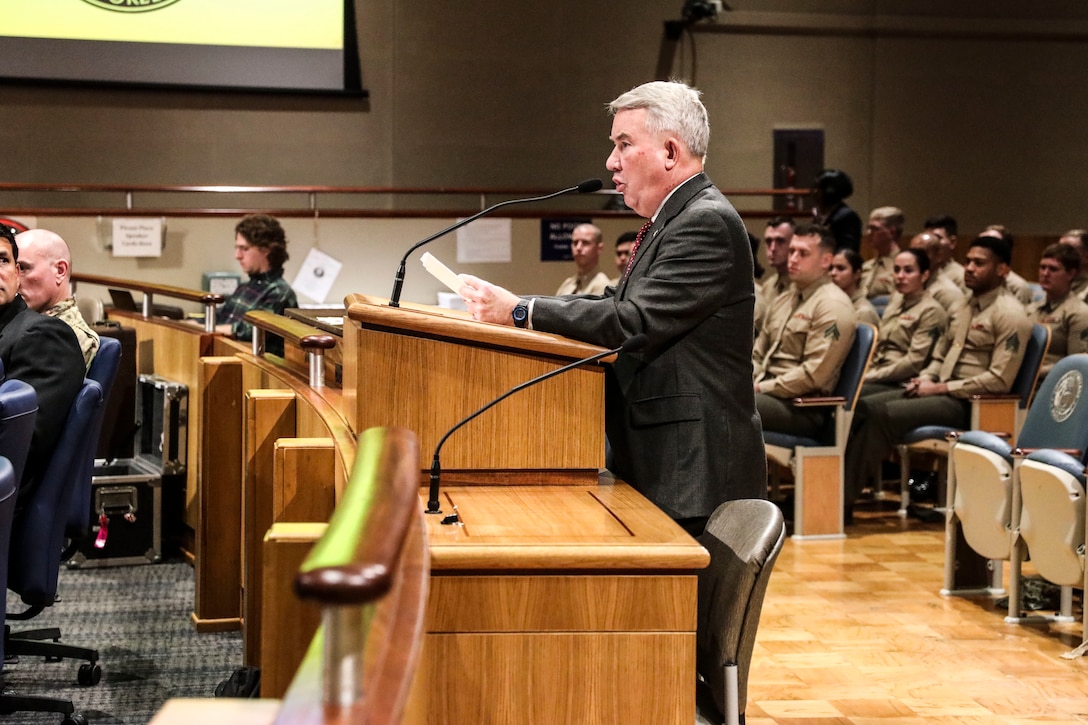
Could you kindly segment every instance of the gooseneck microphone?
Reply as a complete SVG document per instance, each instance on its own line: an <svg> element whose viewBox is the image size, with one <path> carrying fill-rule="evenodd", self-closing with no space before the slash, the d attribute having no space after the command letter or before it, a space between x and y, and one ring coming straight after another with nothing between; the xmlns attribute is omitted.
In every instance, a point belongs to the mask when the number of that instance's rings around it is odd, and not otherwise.
<svg viewBox="0 0 1088 725"><path fill-rule="evenodd" d="M436 445L429 477L429 496L426 514L442 514L438 500L441 468L440 459L440 450L451 434L481 414L515 393L573 369L581 366L621 352L637 352L645 347L648 339L645 334L639 333L629 338L619 347L594 354L543 374L518 385L488 403L457 423L446 432ZM441 523L455 523L457 518L455 513Z"/></svg>
<svg viewBox="0 0 1088 725"><path fill-rule="evenodd" d="M395 277L393 289L389 301L389 306L398 308L406 270L406 263L410 254L419 248L479 218L499 209L509 205L542 201L573 192L582 193L591 193L600 190L603 186L603 182L599 179L593 178L584 181L576 185L542 196L527 198L514 199L501 202L485 209L472 216L462 220L418 242L408 249L401 260Z"/></svg>

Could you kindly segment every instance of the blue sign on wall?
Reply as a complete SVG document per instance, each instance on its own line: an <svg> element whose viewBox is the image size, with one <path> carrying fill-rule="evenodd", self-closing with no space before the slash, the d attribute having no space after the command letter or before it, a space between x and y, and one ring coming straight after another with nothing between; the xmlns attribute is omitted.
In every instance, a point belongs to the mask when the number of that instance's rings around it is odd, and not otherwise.
<svg viewBox="0 0 1088 725"><path fill-rule="evenodd" d="M573 259L570 245L572 232L579 225L592 222L591 218L578 219L572 218L553 219L541 218L541 246L540 261L569 261Z"/></svg>

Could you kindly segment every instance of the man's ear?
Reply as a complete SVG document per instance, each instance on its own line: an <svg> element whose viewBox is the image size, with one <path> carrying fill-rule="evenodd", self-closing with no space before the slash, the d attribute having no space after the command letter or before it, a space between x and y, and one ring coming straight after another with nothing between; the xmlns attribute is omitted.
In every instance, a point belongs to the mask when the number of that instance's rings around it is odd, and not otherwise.
<svg viewBox="0 0 1088 725"><path fill-rule="evenodd" d="M671 169L679 163L680 149L678 141L674 137L669 137L665 142L666 157L665 158L667 169Z"/></svg>

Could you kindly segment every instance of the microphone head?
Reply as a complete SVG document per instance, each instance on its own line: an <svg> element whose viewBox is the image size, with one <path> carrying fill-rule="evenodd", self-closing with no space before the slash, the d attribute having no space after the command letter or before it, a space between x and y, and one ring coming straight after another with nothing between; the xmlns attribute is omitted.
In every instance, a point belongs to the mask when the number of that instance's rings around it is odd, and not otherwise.
<svg viewBox="0 0 1088 725"><path fill-rule="evenodd" d="M585 180L577 185L576 189L578 193L591 193L602 189L603 183L600 179L594 178Z"/></svg>
<svg viewBox="0 0 1088 725"><path fill-rule="evenodd" d="M645 348L648 342L648 336L642 333L639 333L627 339L620 348L624 352L637 352Z"/></svg>

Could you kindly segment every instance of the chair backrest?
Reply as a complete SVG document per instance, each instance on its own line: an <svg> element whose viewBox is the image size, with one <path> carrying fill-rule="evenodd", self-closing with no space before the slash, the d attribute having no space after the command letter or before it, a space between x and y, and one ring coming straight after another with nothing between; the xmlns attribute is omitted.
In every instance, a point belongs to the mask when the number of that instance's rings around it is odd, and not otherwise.
<svg viewBox="0 0 1088 725"><path fill-rule="evenodd" d="M1088 411L1088 354L1076 354L1061 359L1047 375L1032 401L1016 444L1022 448L1076 449L1082 451L1081 460L1088 460Z"/></svg>
<svg viewBox="0 0 1088 725"><path fill-rule="evenodd" d="M121 341L115 338L101 337L98 351L92 361L86 377L99 383L105 398L109 398L119 365L121 354Z"/></svg>
<svg viewBox="0 0 1088 725"><path fill-rule="evenodd" d="M77 304L77 308L87 325L94 325L106 319L105 316L104 304L100 298L89 296L81 296L76 298Z"/></svg>
<svg viewBox="0 0 1088 725"><path fill-rule="evenodd" d="M1030 404L1037 384L1040 371L1049 347L1049 328L1039 323L1035 323L1025 349L1025 354L1019 370L1012 384L1010 392L1019 395L1019 408L1027 410Z"/></svg>
<svg viewBox="0 0 1088 725"><path fill-rule="evenodd" d="M720 712L727 713L726 667L737 666L737 712L744 713L747 677L763 601L771 571L784 542L786 530L781 510L767 500L745 499L725 502L711 516L699 540L710 553L710 566L699 573L697 668L709 687Z"/></svg>
<svg viewBox="0 0 1088 725"><path fill-rule="evenodd" d="M108 401L117 372L121 355L121 342L115 338L101 337L99 349L93 359L86 377L98 383L102 390L104 400ZM89 529L89 519L91 487L77 487L71 500L66 527L66 533L70 538L82 537ZM93 447L91 454L92 460L95 452Z"/></svg>
<svg viewBox="0 0 1088 725"><path fill-rule="evenodd" d="M22 381L11 379L0 382L0 456L7 458L12 466L16 481L21 480L32 437L38 409L37 397L33 387Z"/></svg>
<svg viewBox="0 0 1088 725"><path fill-rule="evenodd" d="M863 380L873 352L877 335L876 329L868 323L859 322L851 348L841 368L839 379L833 391L833 395L846 398L845 409L849 411L853 409L862 388Z"/></svg>
<svg viewBox="0 0 1088 725"><path fill-rule="evenodd" d="M101 385L86 378L74 401L49 463L34 490L30 493L12 527L11 548L8 576L8 588L18 593L25 603L35 606L49 606L55 597L66 526L73 497L80 488L90 488L94 454L101 425L104 402Z"/></svg>

